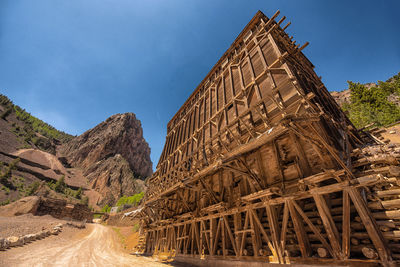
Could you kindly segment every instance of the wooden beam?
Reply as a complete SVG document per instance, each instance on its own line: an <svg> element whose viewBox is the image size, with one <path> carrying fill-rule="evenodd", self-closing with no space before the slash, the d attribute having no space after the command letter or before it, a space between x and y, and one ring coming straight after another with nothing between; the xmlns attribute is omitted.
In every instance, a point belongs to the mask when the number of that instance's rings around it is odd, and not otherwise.
<svg viewBox="0 0 400 267"><path fill-rule="evenodd" d="M350 256L350 231L351 233L350 226L350 198L348 193L345 189L343 192L343 208L342 229L342 251L344 259L348 259Z"/></svg>
<svg viewBox="0 0 400 267"><path fill-rule="evenodd" d="M272 237L273 245L277 253L278 258L276 260L280 263L284 263L283 255L279 241L280 241L279 236L279 225L275 207L270 205L266 205L266 210L270 229L271 237Z"/></svg>
<svg viewBox="0 0 400 267"><path fill-rule="evenodd" d="M343 256L341 252L340 237L339 233L336 226L324 197L323 195L315 194L313 197L316 205L324 226L325 230L327 234L333 251L333 255L334 257L339 259L343 259Z"/></svg>
<svg viewBox="0 0 400 267"><path fill-rule="evenodd" d="M236 255L238 255L238 252L235 240L231 231L231 229L228 222L227 217L228 216L223 216L223 219L225 224L226 230L230 239L232 246L234 249Z"/></svg>
<svg viewBox="0 0 400 267"><path fill-rule="evenodd" d="M301 221L294 205L294 201L292 200L287 201L291 217L295 231L299 245L300 250L303 258L308 258L311 254L311 247L308 239L307 234L304 229L304 225L302 221Z"/></svg>
<svg viewBox="0 0 400 267"><path fill-rule="evenodd" d="M284 205L282 223L281 234L280 239L280 243L282 254L285 253L286 239L287 230L289 215L289 208L288 201L285 201L283 205Z"/></svg>
<svg viewBox="0 0 400 267"><path fill-rule="evenodd" d="M384 266L390 266L390 262L392 262L392 257L391 252L384 237L383 236L374 218L371 214L368 208L367 204L361 196L357 188L351 187L346 189L367 231L369 236L375 247Z"/></svg>
<svg viewBox="0 0 400 267"><path fill-rule="evenodd" d="M253 209L249 209L249 211L254 220L255 223L258 227L259 228L261 233L264 238L264 239L272 253L275 258L278 258L278 255L268 235L260 221L258 217L255 213Z"/></svg>

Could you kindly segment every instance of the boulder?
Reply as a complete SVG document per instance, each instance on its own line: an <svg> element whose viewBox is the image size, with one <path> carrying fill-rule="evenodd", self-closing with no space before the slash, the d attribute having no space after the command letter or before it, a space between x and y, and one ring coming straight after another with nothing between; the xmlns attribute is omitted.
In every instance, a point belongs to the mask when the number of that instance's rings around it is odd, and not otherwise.
<svg viewBox="0 0 400 267"><path fill-rule="evenodd" d="M53 235L58 235L59 231L58 229L53 229L49 231L51 232L50 233Z"/></svg>
<svg viewBox="0 0 400 267"><path fill-rule="evenodd" d="M27 234L29 235L25 235L25 240L26 242L25 243L34 241L35 239L36 241L36 236L33 234Z"/></svg>
<svg viewBox="0 0 400 267"><path fill-rule="evenodd" d="M7 239L9 242L9 247L22 246L24 244L24 240L22 238L14 236L10 236L12 237L8 237Z"/></svg>
<svg viewBox="0 0 400 267"><path fill-rule="evenodd" d="M0 250L5 250L9 248L9 241L5 238L0 238Z"/></svg>
<svg viewBox="0 0 400 267"><path fill-rule="evenodd" d="M39 232L35 234L37 239L42 239L46 237L46 233L44 231L40 231L42 232Z"/></svg>

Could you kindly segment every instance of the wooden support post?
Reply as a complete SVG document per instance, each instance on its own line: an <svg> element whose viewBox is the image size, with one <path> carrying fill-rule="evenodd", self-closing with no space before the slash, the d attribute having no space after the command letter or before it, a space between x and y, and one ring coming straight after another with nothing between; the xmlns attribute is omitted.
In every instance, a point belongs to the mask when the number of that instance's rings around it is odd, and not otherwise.
<svg viewBox="0 0 400 267"><path fill-rule="evenodd" d="M288 206L290 211L290 215L293 223L297 238L299 245L300 250L303 258L308 258L311 254L311 247L308 239L307 234L304 229L304 225L302 221L301 221L293 203L294 202L293 200L289 200L288 202Z"/></svg>
<svg viewBox="0 0 400 267"><path fill-rule="evenodd" d="M216 237L216 219L214 218L210 218L210 251L209 249L210 255L214 255L214 245Z"/></svg>
<svg viewBox="0 0 400 267"><path fill-rule="evenodd" d="M345 189L343 192L343 208L342 229L342 251L344 258L344 259L348 259L350 256L350 200L348 192Z"/></svg>
<svg viewBox="0 0 400 267"><path fill-rule="evenodd" d="M269 245L268 246L272 253L274 257L274 258L278 258L278 255L273 245L272 244L270 239L267 233L259 220L258 216L256 215L252 209L249 210L250 214L254 219L255 224L257 225L260 230L261 233L264 238L265 242Z"/></svg>
<svg viewBox="0 0 400 267"><path fill-rule="evenodd" d="M316 236L329 252L332 255L334 255L332 248L321 234L318 228L314 226L314 225L307 216L297 203L293 200L292 202L297 211L309 227L314 233Z"/></svg>
<svg viewBox="0 0 400 267"><path fill-rule="evenodd" d="M361 196L357 188L351 187L346 189L349 194L352 201L366 229L370 238L374 245L384 266L391 266L392 258L390 249L388 247L387 243L382 234L374 218L371 214L367 206L367 204Z"/></svg>
<svg viewBox="0 0 400 267"><path fill-rule="evenodd" d="M258 228L256 228L254 224L254 220L256 219L258 220L258 217L254 210L250 210L253 216L250 216L250 225L252 230L251 233L251 237L253 249L253 256L258 256L259 254L259 245L257 241L258 233L259 233ZM256 216L257 218L255 218Z"/></svg>
<svg viewBox="0 0 400 267"><path fill-rule="evenodd" d="M223 216L224 222L225 222L226 232L227 232L230 239L231 244L234 249L236 255L238 255L238 253L236 243L235 241L229 225L227 218L227 216Z"/></svg>
<svg viewBox="0 0 400 267"><path fill-rule="evenodd" d="M266 205L266 210L270 229L273 245L277 253L278 258L274 259L280 263L284 263L283 256L280 244L279 243L279 225L275 207L270 205Z"/></svg>
<svg viewBox="0 0 400 267"><path fill-rule="evenodd" d="M218 224L214 240L213 246L212 253L211 255L215 255L215 253L217 246L220 234L221 228L221 222L222 221L218 220Z"/></svg>
<svg viewBox="0 0 400 267"><path fill-rule="evenodd" d="M242 237L240 247L240 251L239 255L242 256L243 254L244 246L246 242L246 240L247 230L246 232L249 222L249 216L252 216L250 215L249 214L249 210L247 210L246 213L242 232L241 231Z"/></svg>
<svg viewBox="0 0 400 267"><path fill-rule="evenodd" d="M335 223L332 218L330 211L323 195L313 195L314 200L321 218L330 242L334 255L331 255L336 258L341 259L343 259L343 256L341 252L340 237L339 233L336 227Z"/></svg>
<svg viewBox="0 0 400 267"><path fill-rule="evenodd" d="M289 216L289 212L288 201L285 201L284 206L282 222L282 226L280 240L280 244L282 253L285 253L286 239L287 229Z"/></svg>
<svg viewBox="0 0 400 267"><path fill-rule="evenodd" d="M236 251L236 256L239 257L240 255L240 245L241 241L240 236L241 238L240 234L236 233L240 230L241 230L242 221L241 216L241 212L236 212L238 213L233 214L234 219L234 223L235 241L237 250Z"/></svg>
<svg viewBox="0 0 400 267"><path fill-rule="evenodd" d="M221 221L221 235L222 249L222 253L225 259L226 255L227 257L226 252L226 246L225 227L224 219L222 216L221 218L219 218L220 223Z"/></svg>

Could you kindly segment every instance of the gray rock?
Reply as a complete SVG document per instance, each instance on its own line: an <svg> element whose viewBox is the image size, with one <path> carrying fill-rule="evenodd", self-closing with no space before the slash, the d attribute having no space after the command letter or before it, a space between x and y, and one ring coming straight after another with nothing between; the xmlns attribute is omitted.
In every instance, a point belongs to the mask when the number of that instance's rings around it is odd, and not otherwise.
<svg viewBox="0 0 400 267"><path fill-rule="evenodd" d="M5 250L9 248L9 242L8 240L4 238L0 238L0 250Z"/></svg>
<svg viewBox="0 0 400 267"><path fill-rule="evenodd" d="M36 240L36 236L33 234L29 234L25 236L26 238L26 242L31 242L35 240Z"/></svg>
<svg viewBox="0 0 400 267"><path fill-rule="evenodd" d="M25 243L23 243L23 239L20 238L15 236L10 236L12 237L8 237L7 239L9 242L9 247L21 246Z"/></svg>

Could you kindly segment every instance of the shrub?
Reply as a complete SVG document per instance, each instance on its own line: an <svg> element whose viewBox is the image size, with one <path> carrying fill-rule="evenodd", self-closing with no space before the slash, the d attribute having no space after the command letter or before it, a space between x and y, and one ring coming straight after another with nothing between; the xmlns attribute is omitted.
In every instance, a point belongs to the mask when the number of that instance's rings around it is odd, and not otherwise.
<svg viewBox="0 0 400 267"><path fill-rule="evenodd" d="M0 116L1 119L6 120L6 117L11 114L12 110L12 107L8 107Z"/></svg>
<svg viewBox="0 0 400 267"><path fill-rule="evenodd" d="M32 195L36 192L39 187L40 183L37 181L34 182L34 183L30 185L26 193L27 196L31 196Z"/></svg>
<svg viewBox="0 0 400 267"><path fill-rule="evenodd" d="M54 188L55 191L60 193L64 193L65 188L66 186L65 181L65 177L63 176L55 183Z"/></svg>

